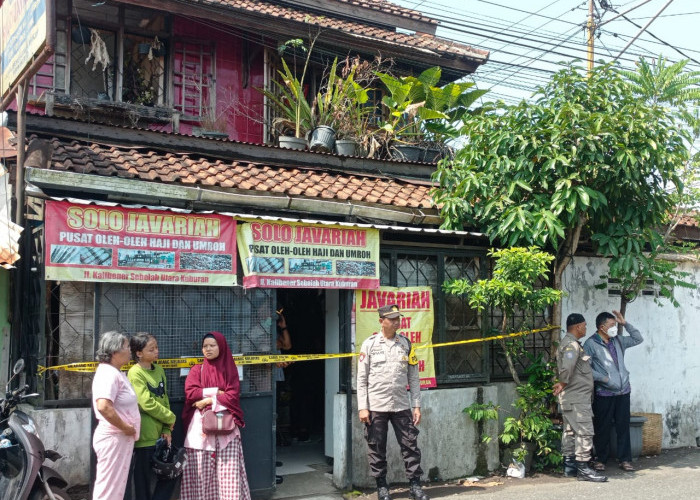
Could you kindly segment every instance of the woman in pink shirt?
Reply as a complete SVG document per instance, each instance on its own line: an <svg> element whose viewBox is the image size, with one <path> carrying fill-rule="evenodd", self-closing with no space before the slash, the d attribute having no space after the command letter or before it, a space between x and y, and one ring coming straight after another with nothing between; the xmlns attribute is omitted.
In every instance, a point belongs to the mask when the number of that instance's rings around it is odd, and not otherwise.
<svg viewBox="0 0 700 500"><path fill-rule="evenodd" d="M93 446L97 458L96 477L93 492L93 500L122 500L127 486L130 465L135 441L139 438L140 420L137 397L121 368L131 360L131 354L128 335L114 331L109 331L100 336L96 358L99 363L92 384L92 397L93 407L98 423L93 438Z"/></svg>
<svg viewBox="0 0 700 500"><path fill-rule="evenodd" d="M192 366L185 383L185 405L182 416L186 433L185 444L188 460L182 475L181 500L251 500L247 479L239 429L244 426L243 415L240 405L240 384L237 368L224 336L218 332L211 332L204 336L202 344L203 364ZM232 433L223 435L207 435L202 432L202 412L210 408L216 411L226 409L233 415L236 427Z"/></svg>

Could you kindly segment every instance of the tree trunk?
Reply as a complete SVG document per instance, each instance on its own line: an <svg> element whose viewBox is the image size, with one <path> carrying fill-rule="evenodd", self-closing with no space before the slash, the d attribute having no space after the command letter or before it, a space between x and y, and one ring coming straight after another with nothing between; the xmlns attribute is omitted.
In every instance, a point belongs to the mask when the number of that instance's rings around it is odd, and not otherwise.
<svg viewBox="0 0 700 500"><path fill-rule="evenodd" d="M519 377L516 370L510 353L505 342L505 339L501 338L499 342L505 354L509 370L516 385L521 385ZM501 326L501 335L506 335L507 316L504 312L504 314Z"/></svg>
<svg viewBox="0 0 700 500"><path fill-rule="evenodd" d="M577 249L582 228L586 220L585 214L579 214L579 220L577 226L568 233L556 256L554 264L553 289L562 291L562 280L563 272L571 261ZM562 327L562 309L561 302L556 302L552 309L552 317L550 323L553 325L559 325L559 328L551 330L551 341L550 354L554 360L556 353L556 347L560 339L560 331Z"/></svg>

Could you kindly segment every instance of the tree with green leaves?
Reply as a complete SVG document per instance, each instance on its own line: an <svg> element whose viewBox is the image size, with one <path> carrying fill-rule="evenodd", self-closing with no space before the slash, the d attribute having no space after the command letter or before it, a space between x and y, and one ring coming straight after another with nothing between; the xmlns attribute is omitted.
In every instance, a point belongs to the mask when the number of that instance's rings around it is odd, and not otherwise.
<svg viewBox="0 0 700 500"><path fill-rule="evenodd" d="M548 287L535 288L538 281L547 278L553 256L534 247L526 248L514 247L509 249L491 250L488 255L495 260L492 278L471 283L469 279L456 279L447 281L444 285L444 290L448 293L466 297L470 306L480 312L489 307L501 312L500 334L504 335L519 331L530 325L511 323L517 311L536 313L559 302L562 292ZM504 352L511 375L516 384L520 386L521 382L513 361L513 349L502 337L499 341ZM514 329L509 331L512 324Z"/></svg>
<svg viewBox="0 0 700 500"><path fill-rule="evenodd" d="M620 293L620 313L625 316L627 304L635 299L650 282L656 285L659 297L667 299L675 306L680 306L673 295L674 287L696 288L684 279L690 274L677 270L677 261L668 257L673 254L678 255L694 251L694 247L677 243L674 232L683 218L691 214L700 201L700 190L698 189L700 158L694 147L700 137L700 123L697 106L700 101L700 71L685 71L688 60L670 63L661 55L652 64L642 58L637 62L637 71L621 71L630 82L635 95L652 105L667 107L668 112L676 115L689 131L691 138L687 146L690 151L684 166L679 171L679 177L683 180L684 190L669 193L672 203L662 226L647 228L648 236L647 251L632 255L637 262L636 268L621 261L617 245L610 242L614 235L594 235L594 240L598 243L600 252L610 257L608 277L616 280Z"/></svg>
<svg viewBox="0 0 700 500"><path fill-rule="evenodd" d="M679 124L676 116L663 107L646 101L635 95L631 84L616 66L609 64L596 67L587 75L583 69L570 65L557 72L548 84L536 92L534 101L509 106L499 102L466 123L462 130L465 146L458 151L453 161L443 161L433 177L438 184L433 195L447 228L473 227L484 231L494 243L502 246L537 245L555 252L553 279L554 289L561 290L563 273L578 248L580 235L585 226L595 238L602 234L608 238L605 253L613 254L614 247L621 266L633 269L640 264L633 256L643 252L648 241L648 229L661 226L673 203L670 191L683 192L683 183L678 174L688 158L688 135ZM561 324L561 304L553 306L552 323ZM553 340L558 341L558 332L553 332Z"/></svg>

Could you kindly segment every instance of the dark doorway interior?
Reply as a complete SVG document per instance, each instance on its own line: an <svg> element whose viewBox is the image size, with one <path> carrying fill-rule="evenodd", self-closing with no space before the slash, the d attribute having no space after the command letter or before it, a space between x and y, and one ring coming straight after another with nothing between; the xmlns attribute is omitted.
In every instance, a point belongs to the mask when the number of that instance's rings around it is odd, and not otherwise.
<svg viewBox="0 0 700 500"><path fill-rule="evenodd" d="M284 498L278 495L296 479L292 475L307 473L326 467L323 449L324 425L324 393L325 383L324 360L294 362L284 369L284 381L277 381L277 456L282 465L278 465L277 474L285 478L277 487L275 498ZM325 352L325 294L323 290L311 289L278 289L277 294L277 307L285 317L291 339L292 348L282 353L303 354L316 354Z"/></svg>

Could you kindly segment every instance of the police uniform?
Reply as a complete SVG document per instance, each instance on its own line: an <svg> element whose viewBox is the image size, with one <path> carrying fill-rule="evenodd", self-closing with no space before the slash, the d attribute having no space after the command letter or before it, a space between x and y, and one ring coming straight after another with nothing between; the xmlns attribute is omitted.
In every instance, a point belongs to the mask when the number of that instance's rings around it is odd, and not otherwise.
<svg viewBox="0 0 700 500"><path fill-rule="evenodd" d="M358 410L370 410L370 424L365 424L365 438L368 444L368 453L371 477L384 478L387 473L386 450L388 423L392 423L403 456L407 479L412 480L419 479L423 472L420 465L421 453L417 445L417 437L419 432L413 422L412 408L420 407L420 382L417 364L409 364L409 356L411 349L411 343L406 337L396 334L393 339L388 339L380 332L369 337L362 343L358 364L357 389ZM405 389L408 385L410 392Z"/></svg>
<svg viewBox="0 0 700 500"><path fill-rule="evenodd" d="M557 352L559 381L566 383L565 389L558 395L564 423L561 451L564 457L575 456L577 462L586 462L590 461L594 431L593 424L592 401L594 385L591 366L589 362L590 356L586 355L582 347L574 335L567 333L562 340Z"/></svg>

